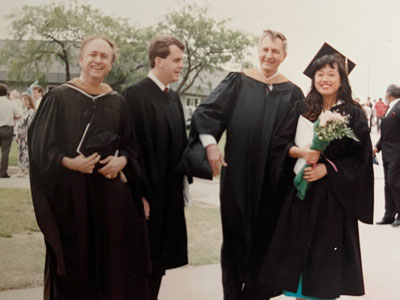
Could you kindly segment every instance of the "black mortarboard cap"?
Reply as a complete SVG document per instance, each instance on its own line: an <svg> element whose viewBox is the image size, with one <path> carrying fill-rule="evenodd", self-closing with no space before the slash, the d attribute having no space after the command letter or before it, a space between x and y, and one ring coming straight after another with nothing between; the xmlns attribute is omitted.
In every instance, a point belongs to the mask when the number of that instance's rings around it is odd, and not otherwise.
<svg viewBox="0 0 400 300"><path fill-rule="evenodd" d="M355 66L355 63L350 60L337 50L325 42L317 53L311 61L303 73L307 76L312 79L313 71L313 63L318 59L324 56L325 55L329 55L336 54L343 58L344 64L348 75L351 72Z"/></svg>
<svg viewBox="0 0 400 300"><path fill-rule="evenodd" d="M118 135L107 129L103 128L97 128L90 132L85 133L79 148L77 152L89 157L93 153L97 152L101 157L103 159L110 155L115 155L116 152L120 144L121 139Z"/></svg>

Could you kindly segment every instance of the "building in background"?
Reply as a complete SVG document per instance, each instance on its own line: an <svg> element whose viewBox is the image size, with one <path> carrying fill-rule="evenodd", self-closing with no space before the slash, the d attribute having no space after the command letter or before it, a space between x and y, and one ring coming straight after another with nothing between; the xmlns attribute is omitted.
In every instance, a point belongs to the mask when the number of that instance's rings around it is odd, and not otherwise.
<svg viewBox="0 0 400 300"><path fill-rule="evenodd" d="M186 91L180 95L181 101L184 109L185 119L190 120L192 115L194 111L197 107L211 92L223 79L229 72L225 70L218 70L212 73L203 72L200 76L198 80ZM172 89L176 90L180 82L178 82L171 85Z"/></svg>
<svg viewBox="0 0 400 300"><path fill-rule="evenodd" d="M228 71L222 70L218 70L212 73L203 72L196 81L191 88L190 88L182 94L180 96L184 110L185 118L186 120L190 120L192 114L197 107L223 79L228 73ZM45 88L45 92L65 82L66 81L65 66L60 62L55 61L50 67L48 72L44 74L46 79ZM12 80L8 77L9 70L8 66L0 65L0 83L4 83L9 87L9 91L15 89L21 92L24 92L34 80L27 74L26 75L27 80L24 82L20 82ZM71 78L79 77L80 73L80 69L79 66L70 65ZM7 40L0 40L0 49L6 45ZM172 89L176 90L180 82L171 85Z"/></svg>
<svg viewBox="0 0 400 300"><path fill-rule="evenodd" d="M66 81L65 68L63 64L59 62L55 62L49 67L49 72L45 73L46 84L45 85L45 91L61 84ZM8 75L9 70L8 66L0 65L0 83L5 83L9 87L9 91L15 89L23 93L29 85L34 81L30 78L29 74L26 74L27 81L23 82L16 81L10 79ZM80 73L80 67L71 65L70 70L71 78L79 77ZM7 41L8 40L0 40L0 50L6 45Z"/></svg>

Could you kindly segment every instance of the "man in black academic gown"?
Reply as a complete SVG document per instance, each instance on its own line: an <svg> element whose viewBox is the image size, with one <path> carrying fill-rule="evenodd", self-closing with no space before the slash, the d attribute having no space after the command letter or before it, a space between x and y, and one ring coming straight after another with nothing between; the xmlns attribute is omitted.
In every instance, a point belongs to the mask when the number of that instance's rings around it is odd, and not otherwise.
<svg viewBox="0 0 400 300"><path fill-rule="evenodd" d="M79 61L82 69L81 76L49 91L44 97L28 132L31 188L34 207L38 224L44 235L46 246L46 257L44 291L44 300L83 300L102 299L107 300L148 299L148 275L150 267L144 216L140 200L135 204L126 181L134 182L138 173L136 158L134 132L128 107L124 98L102 81L110 70L115 59L114 44L104 37L94 36L83 41L79 53Z"/></svg>
<svg viewBox="0 0 400 300"><path fill-rule="evenodd" d="M283 34L267 29L261 36L259 44L259 68L236 73L230 73L197 109L192 116L192 129L191 136L198 136L206 149L207 157L215 175L219 174L219 168L222 163L220 200L223 232L223 242L221 256L222 277L225 300L251 299L252 300L267 299L270 295L269 291L264 291L255 283L260 263L268 246L279 211L279 203L274 202L277 187L270 184L269 153L270 143L272 135L294 103L304 98L301 90L278 72L279 65L283 62L286 56L286 39ZM226 131L225 157L220 153L216 144L224 131Z"/></svg>
<svg viewBox="0 0 400 300"><path fill-rule="evenodd" d="M132 113L138 142L143 160L142 167L145 174L144 195L143 202L148 223L153 270L152 274L153 292L152 299L157 299L162 277L167 269L178 267L187 264L187 238L184 211L184 176L174 171L181 157L187 141L184 117L183 111L179 96L168 87L170 83L178 81L180 72L183 66L183 56L184 46L178 39L168 36L158 36L151 41L148 51L151 67L148 77L134 84L126 89L123 94L127 100Z"/></svg>
<svg viewBox="0 0 400 300"><path fill-rule="evenodd" d="M389 105L385 115L382 120L381 125L381 136L374 149L374 154L382 150L382 155L384 171L385 185L385 214L381 221L377 222L377 224L392 224L392 226L400 226L400 87L394 84L392 84L387 88L386 95Z"/></svg>

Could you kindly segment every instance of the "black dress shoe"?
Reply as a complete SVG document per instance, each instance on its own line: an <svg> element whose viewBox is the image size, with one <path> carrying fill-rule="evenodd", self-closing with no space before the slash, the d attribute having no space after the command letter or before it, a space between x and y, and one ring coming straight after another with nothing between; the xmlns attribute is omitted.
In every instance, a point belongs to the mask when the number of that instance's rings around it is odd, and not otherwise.
<svg viewBox="0 0 400 300"><path fill-rule="evenodd" d="M377 222L376 223L376 224L383 225L390 224L394 223L395 219L393 215L393 217L388 216L384 216L381 221Z"/></svg>
<svg viewBox="0 0 400 300"><path fill-rule="evenodd" d="M391 225L394 227L396 227L400 226L400 219L398 218L395 220L394 221Z"/></svg>
<svg viewBox="0 0 400 300"><path fill-rule="evenodd" d="M10 177L7 173L1 176L0 177L3 178L10 178Z"/></svg>

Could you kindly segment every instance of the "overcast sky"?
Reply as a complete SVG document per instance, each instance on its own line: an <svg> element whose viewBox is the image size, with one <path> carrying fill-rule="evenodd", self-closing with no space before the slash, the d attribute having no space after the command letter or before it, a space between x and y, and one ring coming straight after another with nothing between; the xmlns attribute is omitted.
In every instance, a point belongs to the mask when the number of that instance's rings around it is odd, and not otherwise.
<svg viewBox="0 0 400 300"><path fill-rule="evenodd" d="M359 96L363 102L369 94L372 98L383 97L386 87L391 83L400 84L399 75L400 71L400 23L397 18L400 10L400 1L394 0L333 0L329 1L313 0L248 0L244 1L220 0L206 1L193 0L185 2L190 3L207 4L211 16L217 18L227 18L231 19L229 26L258 35L266 28L276 29L284 33L288 39L288 57L281 67L281 72L307 92L311 81L301 73L319 48L325 41L332 45L356 63L356 67L350 76L355 98ZM140 26L152 25L158 21L162 15L179 7L179 3L175 0L87 0L86 2L99 9L106 14L129 18L133 24ZM54 2L49 0L13 0L2 4L2 9L0 15L0 38L7 38L7 23L4 19L5 15L24 4L39 5Z"/></svg>

